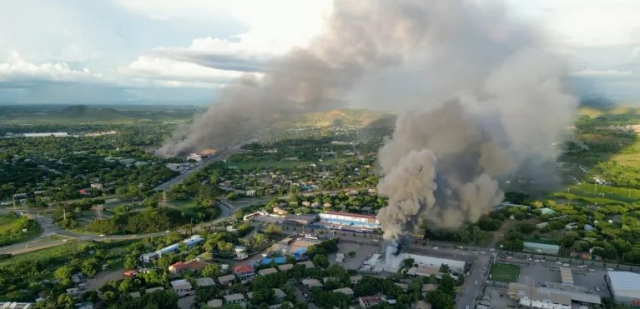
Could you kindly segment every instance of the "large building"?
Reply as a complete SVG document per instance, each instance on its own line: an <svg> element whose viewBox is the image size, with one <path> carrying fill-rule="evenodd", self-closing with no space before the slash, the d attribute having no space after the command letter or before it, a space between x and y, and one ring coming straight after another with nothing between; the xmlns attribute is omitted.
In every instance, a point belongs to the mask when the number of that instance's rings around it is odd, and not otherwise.
<svg viewBox="0 0 640 309"><path fill-rule="evenodd" d="M139 259L144 263L149 263L159 257L165 254L177 251L181 243L176 243L153 252L142 254ZM194 235L180 242L183 243L189 248L205 240L202 236L198 235Z"/></svg>
<svg viewBox="0 0 640 309"><path fill-rule="evenodd" d="M516 283L509 283L508 292L509 297L518 301L521 308L559 309L571 309L573 304L591 306L601 304L601 299L598 295L585 293L572 290L564 290L552 288L538 287Z"/></svg>
<svg viewBox="0 0 640 309"><path fill-rule="evenodd" d="M540 243L528 242L524 242L524 246L523 251L525 252L542 254L553 255L558 255L560 248L560 246L556 245L544 244Z"/></svg>
<svg viewBox="0 0 640 309"><path fill-rule="evenodd" d="M326 212L320 214L320 218L325 222L342 226L348 226L364 228L379 228L380 224L378 220L375 215L355 214L351 213L339 212Z"/></svg>
<svg viewBox="0 0 640 309"><path fill-rule="evenodd" d="M640 274L626 271L609 271L605 277L605 280L616 303L626 304L636 306L640 306Z"/></svg>
<svg viewBox="0 0 640 309"><path fill-rule="evenodd" d="M318 215L312 214L308 214L304 215L286 215L284 219L285 223L297 224L307 226L317 221L318 221Z"/></svg>

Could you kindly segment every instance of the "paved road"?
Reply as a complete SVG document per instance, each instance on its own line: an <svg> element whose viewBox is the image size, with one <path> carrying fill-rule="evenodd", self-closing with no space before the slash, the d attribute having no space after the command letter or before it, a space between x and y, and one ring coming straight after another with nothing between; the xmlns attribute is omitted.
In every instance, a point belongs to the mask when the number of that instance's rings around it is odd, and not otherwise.
<svg viewBox="0 0 640 309"><path fill-rule="evenodd" d="M173 185L178 184L184 181L188 177L192 174L200 170L206 166L216 162L222 161L227 159L233 154L238 152L238 150L232 149L222 151L214 156L214 157L204 161L200 164L192 169L189 170L166 182L153 189L156 191L170 190Z"/></svg>
<svg viewBox="0 0 640 309"><path fill-rule="evenodd" d="M133 235L113 235L101 236L94 234L82 234L62 229L52 224L52 218L41 216L38 219L44 231L40 238L10 246L0 247L0 254L5 254L7 253L16 255L38 250L62 245L72 240L55 240L48 242L43 242L42 239L55 234L66 236L79 240L85 241L92 240L98 241L117 240L125 240L149 238L164 236L166 232L153 233ZM220 205L221 215L216 219L198 224L193 229L194 232L208 228L227 219L232 216L234 212L240 209L251 206L260 201L258 199L253 201L244 203L241 205L234 205L227 201L221 201ZM185 233L188 230L178 230L174 232Z"/></svg>

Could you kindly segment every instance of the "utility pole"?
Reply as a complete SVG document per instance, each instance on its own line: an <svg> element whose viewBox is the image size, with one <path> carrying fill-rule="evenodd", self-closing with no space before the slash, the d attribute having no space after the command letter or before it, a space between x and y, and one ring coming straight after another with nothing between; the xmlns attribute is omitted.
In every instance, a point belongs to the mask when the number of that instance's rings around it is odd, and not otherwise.
<svg viewBox="0 0 640 309"><path fill-rule="evenodd" d="M15 211L16 207L15 194L12 195L13 201L13 207Z"/></svg>
<svg viewBox="0 0 640 309"><path fill-rule="evenodd" d="M63 221L66 221L66 211L67 210L63 209Z"/></svg>
<svg viewBox="0 0 640 309"><path fill-rule="evenodd" d="M167 201L166 190L163 190L162 194L161 205L159 206L166 208L167 206Z"/></svg>

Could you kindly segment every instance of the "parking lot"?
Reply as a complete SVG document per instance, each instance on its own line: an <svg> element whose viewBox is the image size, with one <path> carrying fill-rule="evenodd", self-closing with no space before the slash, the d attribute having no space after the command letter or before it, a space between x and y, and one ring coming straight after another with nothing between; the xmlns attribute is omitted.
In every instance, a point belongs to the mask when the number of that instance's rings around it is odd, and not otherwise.
<svg viewBox="0 0 640 309"><path fill-rule="evenodd" d="M350 243L344 242L344 243L338 243L339 253L344 253L345 257L344 262L339 265L346 269L358 269L364 261L374 253L378 253L382 250L380 246L375 246L363 244ZM337 254L329 254L329 261L332 265L336 263L335 259ZM355 251L356 255L352 258L347 254L351 251Z"/></svg>
<svg viewBox="0 0 640 309"><path fill-rule="evenodd" d="M506 287L500 287L487 285L485 288L484 293L479 303L480 304L487 306L491 308L513 308L517 306L517 301L512 299L508 296Z"/></svg>

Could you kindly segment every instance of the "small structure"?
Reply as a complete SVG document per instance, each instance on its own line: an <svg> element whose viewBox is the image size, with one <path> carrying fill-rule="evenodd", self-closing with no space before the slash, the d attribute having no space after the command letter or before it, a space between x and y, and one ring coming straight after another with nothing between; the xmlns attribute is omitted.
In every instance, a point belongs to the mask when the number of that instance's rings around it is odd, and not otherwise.
<svg viewBox="0 0 640 309"><path fill-rule="evenodd" d="M302 284L310 288L317 287L322 287L323 285L319 280L315 279L304 279L303 281L302 279Z"/></svg>
<svg viewBox="0 0 640 309"><path fill-rule="evenodd" d="M380 295L377 295L373 296L367 296L359 297L358 300L359 303L362 308L367 308L378 305L379 304L383 301L382 297Z"/></svg>
<svg viewBox="0 0 640 309"><path fill-rule="evenodd" d="M395 283L395 285L402 289L402 290L406 292L407 290L408 292L409 285L405 283Z"/></svg>
<svg viewBox="0 0 640 309"><path fill-rule="evenodd" d="M279 270L282 271L286 271L290 270L294 268L294 265L292 264L286 264L278 266Z"/></svg>
<svg viewBox="0 0 640 309"><path fill-rule="evenodd" d="M293 223L305 226L307 226L319 220L319 216L314 214L308 214L304 215L288 215L284 218L285 222Z"/></svg>
<svg viewBox="0 0 640 309"><path fill-rule="evenodd" d="M354 291L350 288L348 287L344 287L346 288L341 288L333 290L332 292L337 293L341 293L351 297L354 295Z"/></svg>
<svg viewBox="0 0 640 309"><path fill-rule="evenodd" d="M431 309L432 307L430 303L426 301L422 300L421 300L417 302L415 306L415 309Z"/></svg>
<svg viewBox="0 0 640 309"><path fill-rule="evenodd" d="M234 267L233 271L236 276L241 280L249 279L253 277L255 272L254 267L250 265L246 264L244 265L239 265Z"/></svg>
<svg viewBox="0 0 640 309"><path fill-rule="evenodd" d="M195 279L196 283L197 286L201 288L203 287L207 287L214 286L215 284L214 280L212 278L208 277L202 277L204 278L199 278Z"/></svg>
<svg viewBox="0 0 640 309"><path fill-rule="evenodd" d="M191 260L193 261L185 262L177 262L169 266L168 269L171 274L177 275L182 273L183 272L188 270L193 271L201 271L209 264L195 260Z"/></svg>
<svg viewBox="0 0 640 309"><path fill-rule="evenodd" d="M422 287L421 291L424 293L436 290L438 286L437 284L423 284Z"/></svg>
<svg viewBox="0 0 640 309"><path fill-rule="evenodd" d="M208 301L206 305L207 307L214 308L218 308L223 306L223 301L220 299L213 299L209 301Z"/></svg>
<svg viewBox="0 0 640 309"><path fill-rule="evenodd" d="M564 267L560 267L561 281L563 285L574 285L573 275L571 269L571 268Z"/></svg>
<svg viewBox="0 0 640 309"><path fill-rule="evenodd" d="M274 268L267 268L258 271L258 274L263 276L273 274L278 273L278 270Z"/></svg>
<svg viewBox="0 0 640 309"><path fill-rule="evenodd" d="M543 254L554 255L558 255L560 248L560 246L556 245L544 244L540 243L528 242L524 242L524 247L523 251L526 252Z"/></svg>
<svg viewBox="0 0 640 309"><path fill-rule="evenodd" d="M235 294L226 295L222 298L224 298L224 303L225 305L238 304L243 304L245 301L245 297L243 294L237 293Z"/></svg>
<svg viewBox="0 0 640 309"><path fill-rule="evenodd" d="M141 296L140 292L132 292L128 294L130 295L130 296L135 299L136 298L142 297Z"/></svg>
<svg viewBox="0 0 640 309"><path fill-rule="evenodd" d="M182 279L178 280L170 281L173 289L179 297L189 296L190 295L194 295L195 293L192 286L190 282L185 279Z"/></svg>
<svg viewBox="0 0 640 309"><path fill-rule="evenodd" d="M137 275L137 271L133 270L129 270L129 271L124 272L124 278L132 278L136 276Z"/></svg>
<svg viewBox="0 0 640 309"><path fill-rule="evenodd" d="M226 276L221 276L217 278L218 282L222 285L231 285L234 281L236 279L235 275L224 275Z"/></svg>

